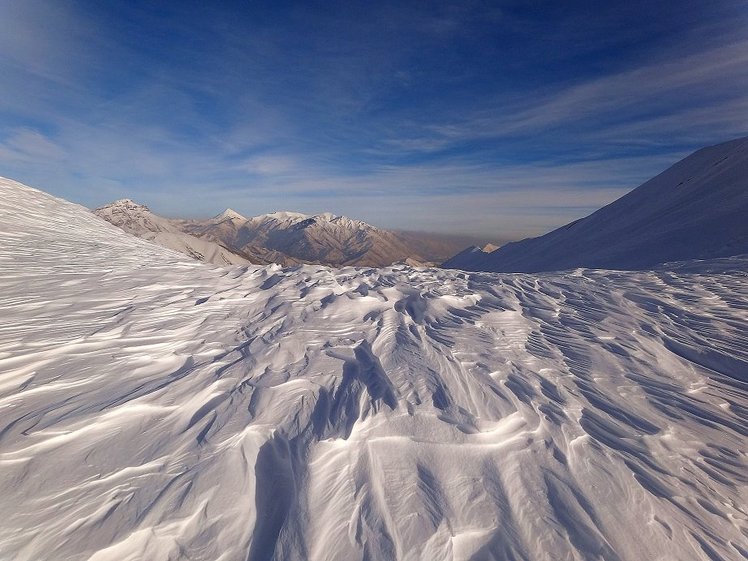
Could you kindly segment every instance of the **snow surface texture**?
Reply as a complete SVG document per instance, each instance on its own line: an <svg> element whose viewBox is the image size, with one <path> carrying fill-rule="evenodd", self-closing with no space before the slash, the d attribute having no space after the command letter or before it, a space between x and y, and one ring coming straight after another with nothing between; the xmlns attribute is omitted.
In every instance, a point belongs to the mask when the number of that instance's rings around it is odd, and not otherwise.
<svg viewBox="0 0 748 561"><path fill-rule="evenodd" d="M625 273L579 270L567 274L525 275L472 274L443 270L323 268L319 266L218 268L204 265L123 233L80 207L2 179L0 199L0 559L120 561L135 560L551 560L739 560L748 555L748 328L748 260L730 259L684 265L682 271Z"/></svg>
<svg viewBox="0 0 748 561"><path fill-rule="evenodd" d="M467 270L522 272L560 270L582 267L621 269L645 269L665 262L730 256L748 253L748 137L699 150L626 195L589 216L562 227L543 236L509 244L490 252L475 247L469 248L444 263L443 267Z"/></svg>

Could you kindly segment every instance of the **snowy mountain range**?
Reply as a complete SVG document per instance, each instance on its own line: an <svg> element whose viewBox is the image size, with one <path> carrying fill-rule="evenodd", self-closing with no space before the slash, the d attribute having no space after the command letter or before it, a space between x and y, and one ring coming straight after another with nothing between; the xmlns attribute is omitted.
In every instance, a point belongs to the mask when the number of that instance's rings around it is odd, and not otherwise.
<svg viewBox="0 0 748 561"><path fill-rule="evenodd" d="M293 265L299 263L322 264L334 266L386 266L402 261L415 266L429 265L440 262L454 250L456 243L426 235L410 236L378 228L361 221L326 213L311 216L293 212L278 212L247 218L230 209L208 220L192 220L170 219L156 215L145 206L124 198L93 211L100 217L134 235L201 260L220 265L245 263Z"/></svg>
<svg viewBox="0 0 748 561"><path fill-rule="evenodd" d="M616 272L578 269L569 274L496 274L413 268L211 267L126 233L82 208L7 179L0 184L0 558L21 561L246 560L573 560L640 561L644 559L739 561L746 558L748 466L748 259L740 258L690 262L666 271ZM148 216L151 223L128 222L129 227L175 233ZM306 218L275 217L304 225Z"/></svg>
<svg viewBox="0 0 748 561"><path fill-rule="evenodd" d="M206 239L192 235L184 231L182 222L165 218L152 213L147 206L136 203L129 199L122 199L94 211L97 215L125 231L136 236L156 243L162 246L179 252L198 260L221 265L233 265L248 264L252 262L247 256L241 255L225 246L218 239Z"/></svg>
<svg viewBox="0 0 748 561"><path fill-rule="evenodd" d="M617 269L646 269L665 262L722 257L748 253L748 138L743 138L699 150L624 196L587 217L571 223L540 237L507 244L489 253L476 247L469 248L442 264L447 268L488 271L525 272L560 270L582 267Z"/></svg>

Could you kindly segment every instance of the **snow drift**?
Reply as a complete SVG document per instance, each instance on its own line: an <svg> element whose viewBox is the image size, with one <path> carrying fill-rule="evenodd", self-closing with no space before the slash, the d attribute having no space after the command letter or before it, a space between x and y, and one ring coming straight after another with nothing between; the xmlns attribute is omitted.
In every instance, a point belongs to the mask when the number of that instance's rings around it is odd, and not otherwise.
<svg viewBox="0 0 748 561"><path fill-rule="evenodd" d="M469 248L444 263L442 267L468 270L522 272L562 270L580 267L623 269L645 269L664 262L732 256L748 253L748 137L699 150L621 198L586 217L539 237L508 244L489 253L476 248Z"/></svg>
<svg viewBox="0 0 748 561"><path fill-rule="evenodd" d="M739 560L748 555L748 429L748 262L736 258L687 265L670 272L612 272L583 270L542 276L481 274L407 268L331 270L320 266L219 268L207 266L123 233L84 209L5 179L0 184L0 524L0 558L23 560L380 560L701 559Z"/></svg>

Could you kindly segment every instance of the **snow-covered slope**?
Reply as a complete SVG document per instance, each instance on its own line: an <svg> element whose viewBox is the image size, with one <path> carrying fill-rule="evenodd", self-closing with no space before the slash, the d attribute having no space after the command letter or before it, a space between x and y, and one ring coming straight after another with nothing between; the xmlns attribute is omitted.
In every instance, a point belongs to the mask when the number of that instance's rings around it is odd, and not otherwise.
<svg viewBox="0 0 748 561"><path fill-rule="evenodd" d="M499 249L491 244L488 244L482 248L475 246L469 246L440 265L444 268L468 270L481 270L481 266L485 264L489 254Z"/></svg>
<svg viewBox="0 0 748 561"><path fill-rule="evenodd" d="M744 560L748 550L748 261L739 258L688 264L672 272L614 272L578 270L568 274L523 275L471 274L445 270L245 267L230 269L205 266L121 232L84 209L3 179L0 185L0 559L24 561L233 560L621 560Z"/></svg>
<svg viewBox="0 0 748 561"><path fill-rule="evenodd" d="M183 231L182 221L169 219L153 214L147 206L136 203L129 199L122 199L96 209L94 213L98 216L131 234L184 254L200 261L221 265L239 265L251 263L246 257L238 254L215 240L199 238Z"/></svg>
<svg viewBox="0 0 748 561"><path fill-rule="evenodd" d="M627 269L644 269L663 262L730 256L748 252L748 137L700 150L616 201L587 217L562 227L541 237L508 244L487 255L474 251L465 251L444 263L443 267L470 270L499 271L545 271L584 267Z"/></svg>

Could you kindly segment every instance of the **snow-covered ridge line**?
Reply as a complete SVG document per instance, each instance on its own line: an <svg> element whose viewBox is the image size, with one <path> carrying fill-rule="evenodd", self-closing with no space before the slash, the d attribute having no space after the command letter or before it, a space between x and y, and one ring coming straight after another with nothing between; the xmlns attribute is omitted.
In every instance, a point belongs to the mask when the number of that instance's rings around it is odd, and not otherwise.
<svg viewBox="0 0 748 561"><path fill-rule="evenodd" d="M378 228L361 221L328 213L312 215L283 211L246 218L230 208L209 220L190 220L170 219L156 215L146 206L123 198L93 211L99 216L132 234L155 242L198 259L216 264L267 264L274 263L288 266L301 263L330 265L385 266L404 261L421 266L434 265L455 250L455 245L437 237L406 235Z"/></svg>
<svg viewBox="0 0 748 561"><path fill-rule="evenodd" d="M444 267L467 270L522 272L562 270L580 267L623 269L648 269L665 262L723 257L748 253L748 137L700 149L619 199L588 216L570 223L542 236L507 244L491 251L468 248L444 263Z"/></svg>
<svg viewBox="0 0 748 561"><path fill-rule="evenodd" d="M748 259L682 265L682 270L631 273L579 270L564 274L522 275L472 274L444 270L324 268L319 266L210 268L125 234L76 206L3 180L0 193L0 449L0 559L111 561L135 559L328 560L614 559L739 560L746 555L748 363Z"/></svg>
<svg viewBox="0 0 748 561"><path fill-rule="evenodd" d="M150 211L147 206L135 202L130 199L121 199L102 207L95 209L94 214L130 234L183 254L199 261L220 265L246 265L252 262L248 256L240 254L232 250L218 240L198 237L185 230L183 226L183 221L161 217ZM230 222L224 218L221 223Z"/></svg>

